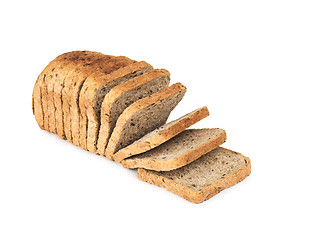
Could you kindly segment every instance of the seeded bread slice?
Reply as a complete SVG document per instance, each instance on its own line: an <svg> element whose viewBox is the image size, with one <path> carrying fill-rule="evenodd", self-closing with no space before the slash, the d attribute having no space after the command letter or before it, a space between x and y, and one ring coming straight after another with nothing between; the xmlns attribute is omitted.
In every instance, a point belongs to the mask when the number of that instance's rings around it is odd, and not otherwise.
<svg viewBox="0 0 326 240"><path fill-rule="evenodd" d="M139 62L134 61L126 66L115 71L111 71L106 74L101 75L97 74L92 75L86 80L81 92L79 106L80 104L81 111L80 130L81 128L80 137L80 146L86 150L96 153L96 147L98 135L100 127L101 106L106 94L114 87L135 77L143 74L151 70L152 66L147 63L143 61Z"/></svg>
<svg viewBox="0 0 326 240"><path fill-rule="evenodd" d="M165 188L169 191L174 193L187 200L196 203L202 202L210 198L223 190L236 184L246 178L251 172L251 164L250 159L238 153L220 147L213 150L190 164L176 170L164 172L160 172L142 169L138 169L138 178L146 182Z"/></svg>
<svg viewBox="0 0 326 240"><path fill-rule="evenodd" d="M167 141L192 125L209 115L209 111L208 111L207 107L202 107L195 110L181 117L162 126L147 134L143 137L114 154L113 157L115 161L120 162L124 159L129 157L135 155L148 151L158 146Z"/></svg>
<svg viewBox="0 0 326 240"><path fill-rule="evenodd" d="M52 61L46 67L39 75L34 85L32 97L32 107L33 113L35 117L36 121L41 129L45 130L44 121L44 114L42 102L43 98L42 93L42 82L46 81L45 80L48 69L49 68L51 68L50 65L53 64Z"/></svg>
<svg viewBox="0 0 326 240"><path fill-rule="evenodd" d="M101 113L101 123L99 135L97 145L97 154L104 155L105 150L118 118L126 108L134 102L138 100L151 95L165 88L169 85L170 79L170 74L167 70L163 69L156 69L148 72L140 76L134 78L113 88L110 92L106 95L102 104Z"/></svg>
<svg viewBox="0 0 326 240"><path fill-rule="evenodd" d="M209 152L225 142L226 140L226 134L224 130L216 128L214 129L192 129L186 130L159 146L146 152L140 154L126 159L121 162L125 168L141 168L159 171L168 171L182 167L194 161L203 155Z"/></svg>
<svg viewBox="0 0 326 240"><path fill-rule="evenodd" d="M139 100L127 107L118 119L106 149L105 156L112 160L113 154L157 128L165 124L171 112L182 99L186 91L186 87L179 82L148 97Z"/></svg>

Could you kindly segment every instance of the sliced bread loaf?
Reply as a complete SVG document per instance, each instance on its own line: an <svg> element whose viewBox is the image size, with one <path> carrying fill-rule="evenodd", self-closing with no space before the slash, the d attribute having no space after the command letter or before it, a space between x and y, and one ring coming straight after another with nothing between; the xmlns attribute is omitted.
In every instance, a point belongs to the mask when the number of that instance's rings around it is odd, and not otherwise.
<svg viewBox="0 0 326 240"><path fill-rule="evenodd" d="M181 117L162 126L147 134L143 137L114 154L113 157L115 161L120 162L124 159L129 157L135 155L148 151L158 146L167 141L189 127L209 115L209 111L208 111L207 107L202 107L195 110Z"/></svg>
<svg viewBox="0 0 326 240"><path fill-rule="evenodd" d="M165 124L171 112L182 99L186 91L186 87L179 83L177 83L156 93L148 97L139 100L127 107L123 112L118 119L106 149L105 156L111 159L114 153L130 144L157 128Z"/></svg>
<svg viewBox="0 0 326 240"><path fill-rule="evenodd" d="M80 131L80 139L81 147L92 152L96 153L96 147L97 139L100 127L101 106L105 96L112 88L135 77L143 74L151 70L152 66L145 62L141 61L142 62L134 62L124 67L112 72L107 72L107 74L102 74L99 72L93 74L86 80L81 92L79 104L81 109Z"/></svg>
<svg viewBox="0 0 326 240"><path fill-rule="evenodd" d="M75 51L73 52L68 52L61 55L57 57L48 64L39 75L34 86L33 91L32 103L33 113L35 116L37 122L41 129L45 129L44 122L44 115L43 106L42 104L45 100L45 96L42 96L42 90L45 85L46 87L46 78L49 73L55 68L58 62L64 60L68 58L75 57L79 55L85 51ZM44 91L43 89L43 93L44 95Z"/></svg>
<svg viewBox="0 0 326 240"><path fill-rule="evenodd" d="M62 90L64 86L66 78L70 73L74 72L75 68L83 62L89 61L94 55L98 55L100 54L96 52L86 51L75 51L75 56L67 57L63 59L68 61L68 64L58 72L57 80L53 82L53 93L52 91L53 96L50 96L50 100L48 101L53 101L54 107L55 123L56 127L56 131L59 137L63 138L61 139L66 139L65 133L64 130L63 111L62 102Z"/></svg>
<svg viewBox="0 0 326 240"><path fill-rule="evenodd" d="M71 117L70 111L72 108L70 101L71 95L71 86L73 83L75 76L78 80L80 75L84 75L85 68L90 68L95 69L92 67L94 63L100 61L105 61L103 60L107 58L104 56L95 54L91 54L81 58L80 59L75 66L71 68L67 68L65 71L66 75L64 81L61 93L62 93L61 97L62 103L63 125L66 138L71 142L72 142L71 119L72 115Z"/></svg>
<svg viewBox="0 0 326 240"><path fill-rule="evenodd" d="M112 72L131 64L135 61L123 56L118 56L120 57L115 57L93 65L94 69L90 69L85 71L85 76L82 80L82 75L78 75L79 79L77 82L80 84L75 86L76 80L74 81L70 96L71 96L70 100L72 107L72 112L71 125L73 141L74 144L80 146L79 140L80 138L80 119L81 117L79 104L80 92L84 83L88 78L88 76L93 75L98 72L104 73L104 71L108 73ZM105 68L107 70L102 70Z"/></svg>
<svg viewBox="0 0 326 240"><path fill-rule="evenodd" d="M70 69L75 67L76 66L76 62L80 62L80 59L84 57L86 55L93 55L104 56L103 54L95 52L74 52L61 59L56 61L56 65L55 66L47 76L45 84L46 95L45 99L47 106L47 116L49 131L56 134L57 132L56 120L55 113L56 110L54 100L54 87L56 82L60 82L63 77L64 79L65 69Z"/></svg>
<svg viewBox="0 0 326 240"><path fill-rule="evenodd" d="M170 79L170 74L167 70L163 69L156 69L148 72L132 79L115 87L106 95L102 104L101 113L101 123L100 130L97 143L97 154L104 155L105 150L118 118L126 108L134 102L138 100L151 95L165 88L169 85ZM89 137L88 140L89 144L92 144L91 140Z"/></svg>
<svg viewBox="0 0 326 240"><path fill-rule="evenodd" d="M64 122L65 126L68 130L67 139L75 145L79 146L79 122L80 118L79 99L79 94L84 82L90 74L99 70L108 65L109 65L112 71L113 71L122 67L120 63L125 61L129 62L133 61L125 57L115 57L105 56L103 57L99 57L90 62L82 65L75 69L75 70L71 75L66 78L63 94L63 105L64 115L67 115L66 122Z"/></svg>
<svg viewBox="0 0 326 240"><path fill-rule="evenodd" d="M203 155L209 152L225 142L226 140L226 134L224 130L216 128L211 129L192 129L186 130L159 146L141 154L133 156L122 161L122 165L126 168L142 168L159 171L168 171L182 167L194 161Z"/></svg>
<svg viewBox="0 0 326 240"><path fill-rule="evenodd" d="M213 150L192 163L176 170L164 172L160 172L142 169L138 169L138 177L143 181L165 188L169 191L174 193L191 202L198 203L205 201L223 190L236 184L246 178L251 173L251 164L250 159L238 153L220 147Z"/></svg>

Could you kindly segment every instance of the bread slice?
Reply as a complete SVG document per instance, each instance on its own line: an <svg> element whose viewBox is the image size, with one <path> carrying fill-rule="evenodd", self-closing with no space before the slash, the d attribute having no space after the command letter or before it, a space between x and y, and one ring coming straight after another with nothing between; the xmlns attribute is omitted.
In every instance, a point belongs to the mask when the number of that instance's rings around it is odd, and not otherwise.
<svg viewBox="0 0 326 240"><path fill-rule="evenodd" d="M211 129L192 129L186 130L159 146L141 154L133 156L122 161L122 165L126 168L142 168L159 171L168 171L182 167L194 161L203 155L209 152L225 142L226 140L226 134L224 130L216 128Z"/></svg>
<svg viewBox="0 0 326 240"><path fill-rule="evenodd" d="M42 102L43 101L42 90L42 85L45 80L48 69L51 68L51 64L53 64L53 61L47 65L39 75L35 83L33 88L32 99L32 108L35 119L41 129L45 130L44 121L44 114Z"/></svg>
<svg viewBox="0 0 326 240"><path fill-rule="evenodd" d="M112 160L113 154L157 128L165 124L171 112L182 99L186 91L186 87L179 82L148 97L139 100L127 107L118 119L106 149L105 156Z"/></svg>
<svg viewBox="0 0 326 240"><path fill-rule="evenodd" d="M165 88L169 85L170 79L170 74L167 70L163 69L156 69L148 72L140 76L134 78L113 88L105 97L101 109L101 123L100 130L97 143L97 154L104 155L105 150L118 118L126 108L134 102L138 100L151 95Z"/></svg>
<svg viewBox="0 0 326 240"><path fill-rule="evenodd" d="M147 134L143 137L114 154L113 157L115 161L120 162L124 159L129 157L135 155L148 151L158 146L167 141L189 127L209 115L209 111L208 111L207 107L202 107L195 110L181 117L162 126Z"/></svg>
<svg viewBox="0 0 326 240"><path fill-rule="evenodd" d="M138 169L138 178L146 182L165 188L169 191L174 193L191 202L198 203L205 201L223 190L236 184L246 178L251 172L251 164L250 159L236 152L219 147L213 150L190 164L176 170L164 172L160 172L142 169Z"/></svg>
<svg viewBox="0 0 326 240"><path fill-rule="evenodd" d="M151 70L152 66L145 62L134 62L126 66L119 69L115 71L111 71L106 74L96 74L92 75L86 80L81 92L79 104L81 109L81 114L80 127L81 131L80 136L80 146L86 150L96 153L96 149L97 139L100 127L100 118L101 106L105 96L112 88L135 77L143 74Z"/></svg>

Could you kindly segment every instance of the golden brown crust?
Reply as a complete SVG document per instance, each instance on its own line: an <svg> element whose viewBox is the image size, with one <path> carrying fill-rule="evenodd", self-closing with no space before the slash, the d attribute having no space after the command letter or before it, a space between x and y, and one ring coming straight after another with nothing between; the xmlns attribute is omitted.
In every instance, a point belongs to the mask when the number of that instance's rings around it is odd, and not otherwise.
<svg viewBox="0 0 326 240"><path fill-rule="evenodd" d="M98 97L101 92L105 93L110 89L110 85L118 84L120 80L126 78L125 81L143 72L146 72L152 69L152 66L145 62L137 62L133 60L129 59L127 60L121 61L119 68L112 69L105 74L91 76L85 83L81 92L80 102L81 112L81 147L92 152L96 153L97 148L96 147L98 134L100 126L100 114L97 112L101 109L101 105L97 111L96 103L99 99Z"/></svg>
<svg viewBox="0 0 326 240"><path fill-rule="evenodd" d="M148 151L158 146L167 141L192 125L209 115L209 111L208 111L207 107L203 107L194 112L193 113L168 127L160 131L156 134L148 138L143 141L137 141L130 145L120 150L113 155L113 159L118 162L120 162L124 159L129 157L135 155Z"/></svg>
<svg viewBox="0 0 326 240"><path fill-rule="evenodd" d="M56 129L58 136L62 138L62 139L66 139L65 133L64 130L63 111L62 102L62 90L65 83L66 78L69 74L69 73L74 71L74 70L80 63L85 61L87 57L95 55L99 55L101 53L89 51L75 51L69 56L65 56L63 60L69 61L68 62L68 64L58 72L58 76L57 80L53 83L53 93L52 91L53 96L50 96L50 101L53 101L54 106L54 110Z"/></svg>
<svg viewBox="0 0 326 240"><path fill-rule="evenodd" d="M106 90L106 86L110 81L110 76L115 73L120 71L125 68L137 62L126 57L120 56L113 59L110 63L105 66L99 71L95 72L88 77L85 82L81 90L79 99L80 115L80 131L79 133L80 137L79 141L82 148L89 151L96 152L95 147L89 146L89 149L87 142L88 134L88 130L90 130L90 138L95 139L92 141L97 141L97 137L99 121L96 117L98 115L95 102L99 93L104 93ZM88 113L90 112L94 115L94 121L92 122L93 118L88 118ZM95 127L94 122L96 122Z"/></svg>
<svg viewBox="0 0 326 240"><path fill-rule="evenodd" d="M121 162L125 168L142 168L150 170L161 171L168 171L176 169L184 166L196 160L207 153L219 146L223 144L226 140L226 133L224 130L222 133L209 141L203 144L180 156L164 161L160 160L156 160L152 158L148 157L149 158L134 157L131 159L126 159Z"/></svg>
<svg viewBox="0 0 326 240"><path fill-rule="evenodd" d="M44 116L43 103L44 102L43 98L45 99L46 97L46 92L44 92L43 88L46 87L46 78L47 74L51 72L52 69L56 66L57 62L62 60L65 58L70 56L74 54L76 52L69 52L60 55L50 62L43 70L39 75L33 89L33 95L32 100L33 104L32 109L33 107L33 112L35 116L37 122L41 129L47 129L48 129L48 124L45 128L44 120ZM43 96L42 95L42 90L43 92ZM44 110L47 111L47 109Z"/></svg>
<svg viewBox="0 0 326 240"><path fill-rule="evenodd" d="M82 58L80 58L76 65L73 69L67 69L68 74L66 77L62 91L62 104L64 124L64 130L67 140L73 143L72 128L72 114L73 109L72 100L74 87L80 86L78 81L82 81L86 74L87 69L94 69L92 66L107 57L102 54L92 53Z"/></svg>
<svg viewBox="0 0 326 240"><path fill-rule="evenodd" d="M143 86L159 79L163 79L158 83L157 91L161 90L166 87L169 83L170 77L169 79L170 74L167 70L163 69L156 69L148 72L142 75L138 76L115 87L106 95L102 105L101 112L101 123L100 130L97 143L97 154L104 155L107 144L115 126L116 120L111 116L116 115L113 113L115 105L119 98L125 94L132 91L139 89ZM145 93L141 93L143 98L148 95L142 95ZM127 109L128 105L124 105ZM164 77L167 80L163 81ZM133 103L131 101L129 105ZM155 90L152 94L156 92ZM126 104L126 102L122 103Z"/></svg>
<svg viewBox="0 0 326 240"><path fill-rule="evenodd" d="M103 68L110 68L112 72L128 64L132 61L128 58L124 57L113 57L106 55L106 57L96 63L96 62L90 66L84 69L84 74L78 75L78 80L75 79L72 85L70 91L71 92L70 97L70 103L72 106L72 112L70 113L72 117L71 119L71 123L73 142L75 145L80 146L80 115L81 115L79 106L80 92L85 81L85 79L87 80L89 76L93 75L98 72L103 72Z"/></svg>
<svg viewBox="0 0 326 240"><path fill-rule="evenodd" d="M164 89L148 97L139 100L132 104L127 108L124 111L119 117L110 139L107 147L105 152L105 156L110 159L114 159L112 157L116 150L118 142L124 130L125 126L129 119L138 112L164 100L169 98L179 93L186 93L186 87L180 83L176 83L167 88Z"/></svg>
<svg viewBox="0 0 326 240"><path fill-rule="evenodd" d="M44 115L43 111L42 102L41 86L42 77L44 77L44 69L41 74L38 77L35 83L33 88L32 101L32 108L35 119L41 129L45 130L44 125Z"/></svg>
<svg viewBox="0 0 326 240"><path fill-rule="evenodd" d="M250 175L251 171L251 164L250 159L242 155L247 161L247 165L237 171L236 171L222 179L220 179L212 184L205 188L200 191L195 191L168 178L164 176L156 174L155 171L148 170L142 169L138 169L138 178L141 180L157 186L162 187L171 192L185 199L194 203L200 203L212 197L217 194L223 190L232 186L238 183Z"/></svg>
<svg viewBox="0 0 326 240"><path fill-rule="evenodd" d="M63 59L57 60L55 65L47 76L46 80L45 81L45 92L46 96L42 100L46 102L47 107L46 112L47 116L46 118L48 125L48 130L53 133L57 134L56 122L55 113L54 92L54 87L56 82L60 81L62 77L63 69L65 69L71 62L68 57Z"/></svg>

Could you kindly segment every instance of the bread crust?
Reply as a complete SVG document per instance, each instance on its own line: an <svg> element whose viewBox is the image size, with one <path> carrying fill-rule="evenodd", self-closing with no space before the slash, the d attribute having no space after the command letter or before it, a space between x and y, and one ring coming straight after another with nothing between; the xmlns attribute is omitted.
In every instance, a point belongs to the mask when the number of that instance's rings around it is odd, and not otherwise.
<svg viewBox="0 0 326 240"><path fill-rule="evenodd" d="M200 108L191 113L187 117L186 115L180 118L180 120L175 122L175 123L164 129L160 130L149 138L144 139L144 141L137 141L126 147L120 150L113 155L113 159L118 162L121 162L122 160L134 155L136 155L150 150L158 146L172 138L194 124L206 117L209 116L209 112L207 106ZM127 168L128 164L129 163L125 163Z"/></svg>
<svg viewBox="0 0 326 240"><path fill-rule="evenodd" d="M47 76L45 83L45 87L44 89L46 96L45 95L44 101L46 101L47 107L47 114L48 130L53 133L57 135L57 130L55 114L54 92L54 87L56 82L60 81L61 78L65 68L67 68L71 63L71 59L78 58L79 54L81 54L81 53L77 52L71 53L73 52L70 53L65 55L64 59L59 59L57 60L55 65L51 71Z"/></svg>
<svg viewBox="0 0 326 240"><path fill-rule="evenodd" d="M142 110L150 107L174 96L180 95L180 101L184 95L186 91L186 87L180 83L176 83L171 86L160 91L148 97L139 100L132 104L127 108L124 111L120 116L117 121L116 126L114 129L105 152L106 157L113 160L112 156L117 150L120 138L124 132L125 124L138 112ZM161 116L164 120L162 124L158 123L152 130L162 125L167 121L168 115L166 116ZM170 112L174 109L172 108Z"/></svg>
<svg viewBox="0 0 326 240"><path fill-rule="evenodd" d="M66 77L62 91L62 101L64 125L64 129L67 140L76 145L78 145L79 136L73 140L73 132L72 123L76 116L72 114L79 113L76 109L76 104L77 100L76 97L76 93L78 90L84 79L88 76L90 71L94 71L96 69L96 65L106 60L108 56L102 54L94 53L90 54L84 58L80 58L80 60L77 64L74 69L66 71L69 73L66 76Z"/></svg>
<svg viewBox="0 0 326 240"><path fill-rule="evenodd" d="M97 55L101 53L89 51L72 51L69 55L65 55L63 59L68 63L57 72L58 75L56 80L50 83L50 87L54 91L49 91L48 102L52 103L53 106L49 105L50 111L54 111L53 116L54 114L56 132L61 139L66 139L64 129L63 119L62 98L62 90L68 73L73 72L76 67L83 62L90 56Z"/></svg>
<svg viewBox="0 0 326 240"><path fill-rule="evenodd" d="M81 91L80 99L81 117L80 125L81 131L80 137L81 147L89 151L96 153L97 147L96 149L97 139L100 127L100 114L101 106L97 106L97 102L101 101L100 96L106 94L110 89L113 85L113 87L121 82L123 78L127 78L125 81L132 78L136 75L146 72L152 69L152 66L145 62L137 62L133 60L129 59L125 59L120 62L120 68L108 69L106 74L100 74L91 75L86 81ZM103 105L102 103L99 104Z"/></svg>
<svg viewBox="0 0 326 240"><path fill-rule="evenodd" d="M125 82L113 88L105 97L102 105L101 112L101 124L97 144L97 154L104 155L107 144L115 126L117 120L115 117L123 112L117 114L115 111L117 103L121 97L122 97L126 94L134 91L139 91L138 95L142 95L140 99L148 96L167 87L170 81L170 74L167 70L163 69L155 69L141 75ZM155 91L148 92L140 92L141 87L142 87L155 82L156 80L156 87ZM135 99L128 99L128 103L126 100L119 103L124 105L124 108L126 108L133 103ZM137 93L132 94L138 99Z"/></svg>
<svg viewBox="0 0 326 240"><path fill-rule="evenodd" d="M138 168L138 178L141 180L157 186L162 187L171 192L191 202L196 203L200 203L212 197L217 194L223 190L232 186L240 182L250 175L251 171L251 162L249 158L242 155L239 153L242 156L247 160L247 165L244 167L230 174L225 177L218 180L206 187L200 191L195 191L168 178L164 176L156 174L154 171Z"/></svg>
<svg viewBox="0 0 326 240"><path fill-rule="evenodd" d="M165 161L159 160L154 159L149 157L145 158L137 157L137 156L130 159L126 159L121 162L124 168L142 168L150 170L161 171L170 171L184 166L196 160L207 153L219 146L223 144L226 140L226 133L224 130L220 134L210 140L199 146L191 150L180 156Z"/></svg>
<svg viewBox="0 0 326 240"><path fill-rule="evenodd" d="M129 58L120 56L121 57L115 57L107 56L107 59L102 60L97 63L93 64L93 66L86 70L85 69L85 74L83 80L81 75L77 76L80 78L73 83L70 98L70 102L72 106L72 111L71 115L72 115L71 123L73 142L76 145L80 146L80 122L81 116L79 100L80 100L80 92L84 83L88 78L90 76L95 75L99 72L103 72L103 69L106 68L106 71L114 71L132 62ZM76 81L77 82L77 86L75 86Z"/></svg>
<svg viewBox="0 0 326 240"><path fill-rule="evenodd" d="M34 86L33 91L32 104L33 112L35 116L37 122L41 129L47 130L48 128L48 119L47 121L46 119L47 123L45 127L44 120L44 111L47 111L47 109L43 109L47 102L46 101L46 90L42 89L47 86L46 80L46 76L50 73L52 69L56 67L57 63L58 62L63 60L76 54L76 52L81 52L79 51L75 51L73 52L68 52L60 55L50 62L43 70L39 75Z"/></svg>

